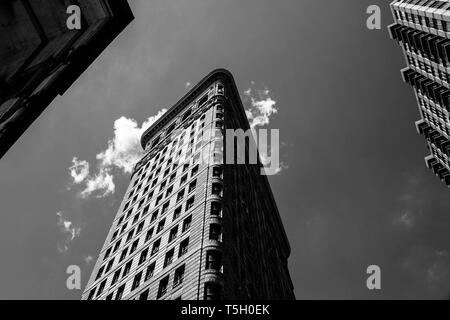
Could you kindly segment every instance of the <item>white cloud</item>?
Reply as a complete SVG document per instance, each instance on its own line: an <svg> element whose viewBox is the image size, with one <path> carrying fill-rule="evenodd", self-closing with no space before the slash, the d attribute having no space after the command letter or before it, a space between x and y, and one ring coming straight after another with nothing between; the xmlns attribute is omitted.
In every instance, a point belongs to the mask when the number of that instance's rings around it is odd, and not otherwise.
<svg viewBox="0 0 450 320"><path fill-rule="evenodd" d="M93 193L97 193L95 197L100 198L105 197L115 192L115 185L113 181L113 176L109 172L109 170L103 168L93 177L89 177L86 181L86 185L85 189L81 191L80 196L83 198L87 198L93 194Z"/></svg>
<svg viewBox="0 0 450 320"><path fill-rule="evenodd" d="M83 259L86 265L88 265L94 260L93 256L89 255L85 256L83 256Z"/></svg>
<svg viewBox="0 0 450 320"><path fill-rule="evenodd" d="M68 251L70 246L70 243L78 237L80 236L81 232L81 228L74 226L73 222L70 221L64 218L62 212L57 212L56 214L57 218L58 216L57 225L64 237L62 241L56 244L59 252L63 253Z"/></svg>
<svg viewBox="0 0 450 320"><path fill-rule="evenodd" d="M252 80L248 89L244 91L244 99L245 112L252 130L255 130L259 127L267 126L270 122L272 116L278 113L278 109L276 107L276 102L272 97L271 91L266 87L262 88L264 89L256 88L255 89L256 83ZM259 145L259 152L261 161L264 166L270 165L270 158L266 152L271 148L271 143L269 140L267 145ZM282 161L272 174L279 174L282 170L289 168L287 164ZM282 141L281 145L285 145ZM281 150L275 150L279 152Z"/></svg>
<svg viewBox="0 0 450 320"><path fill-rule="evenodd" d="M84 182L85 187L80 193L81 198L87 198L94 194L98 198L104 197L114 193L115 189L113 173L115 168L124 173L131 173L136 162L142 157L143 153L140 143L140 139L143 132L147 129L163 115L168 110L162 109L154 116L150 117L139 126L136 120L122 117L114 121L114 137L107 142L107 148L96 155L98 172L94 175L89 175L89 164L86 160L80 161L75 157L72 161L74 165L69 168L70 174L76 184Z"/></svg>
<svg viewBox="0 0 450 320"><path fill-rule="evenodd" d="M69 169L70 175L73 179L74 184L78 184L82 182L88 177L89 173L89 163L86 161L79 161L75 156L72 160L72 164L73 164Z"/></svg>
<svg viewBox="0 0 450 320"><path fill-rule="evenodd" d="M412 212L407 210L408 211L404 211L397 219L396 222L399 224L408 228L410 228L414 226L414 218L412 214Z"/></svg>
<svg viewBox="0 0 450 320"><path fill-rule="evenodd" d="M271 93L268 88L260 89L249 88L244 91L244 95L250 103L246 107L246 114L250 124L250 127L253 129L257 127L268 125L272 116L278 112L276 105L277 102L271 97ZM254 82L252 80L251 84L254 86Z"/></svg>

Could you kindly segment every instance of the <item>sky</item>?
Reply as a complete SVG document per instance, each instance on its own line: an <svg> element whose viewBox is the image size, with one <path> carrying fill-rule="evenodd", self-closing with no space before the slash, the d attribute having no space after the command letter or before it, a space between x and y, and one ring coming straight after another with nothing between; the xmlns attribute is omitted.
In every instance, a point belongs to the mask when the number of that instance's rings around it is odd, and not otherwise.
<svg viewBox="0 0 450 320"><path fill-rule="evenodd" d="M67 290L68 265L79 265L82 271L82 289L86 283L129 181L129 163L141 152L135 142L142 130L176 102L198 81L215 68L227 68L233 73L245 105L251 110L257 107L246 93L265 93L254 98L270 109L265 127L280 130L282 170L269 178L292 249L289 267L297 299L445 299L450 297L450 190L425 167L426 143L416 132L414 123L419 117L413 90L402 82L399 70L405 66L400 46L389 38L386 28L392 21L387 1L241 0L216 1L206 0L131 0L131 6L136 19L102 54L62 97L56 99L0 161L0 214L0 299L80 299L82 290ZM366 8L377 3L382 9L382 30L368 30ZM381 290L368 290L366 268L374 264L381 267Z"/></svg>

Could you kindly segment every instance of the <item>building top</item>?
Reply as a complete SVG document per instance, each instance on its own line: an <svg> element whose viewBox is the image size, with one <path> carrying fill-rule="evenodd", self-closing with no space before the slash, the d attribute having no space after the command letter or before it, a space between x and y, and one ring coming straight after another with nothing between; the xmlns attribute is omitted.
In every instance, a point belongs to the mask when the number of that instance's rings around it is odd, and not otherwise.
<svg viewBox="0 0 450 320"><path fill-rule="evenodd" d="M231 72L223 68L219 68L212 71L199 82L174 105L159 119L142 134L141 139L141 145L144 150L146 145L150 141L152 137L175 117L187 106L194 101L197 96L201 93L213 82L218 79L225 81L232 88L231 93L233 100L238 102L239 106L245 114L240 98L238 90Z"/></svg>
<svg viewBox="0 0 450 320"><path fill-rule="evenodd" d="M223 83L232 89L227 93L227 98L234 102L241 111L244 116L245 114L245 110L242 104L236 84L231 72L223 68L219 68L212 71L199 82L174 105L160 118L141 135L141 145L144 150L147 144L158 131L162 129L181 112L195 100L199 94L203 92L215 81L219 79L225 82ZM292 251L282 222L270 184L266 175L262 175L262 182L268 196L273 206L280 231L282 232L283 237L288 254ZM241 129L251 129L247 120L243 123L246 127Z"/></svg>

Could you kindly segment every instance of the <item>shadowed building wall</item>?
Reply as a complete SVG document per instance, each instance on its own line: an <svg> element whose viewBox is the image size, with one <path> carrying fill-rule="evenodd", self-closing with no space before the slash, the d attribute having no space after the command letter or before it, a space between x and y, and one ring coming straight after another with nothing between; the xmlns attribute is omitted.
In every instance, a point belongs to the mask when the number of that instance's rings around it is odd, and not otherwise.
<svg viewBox="0 0 450 320"><path fill-rule="evenodd" d="M58 95L62 95L112 41L134 18L126 0L5 0L0 3L0 159L20 136L54 99ZM81 30L69 30L65 24L68 18L67 7L75 4L81 8Z"/></svg>

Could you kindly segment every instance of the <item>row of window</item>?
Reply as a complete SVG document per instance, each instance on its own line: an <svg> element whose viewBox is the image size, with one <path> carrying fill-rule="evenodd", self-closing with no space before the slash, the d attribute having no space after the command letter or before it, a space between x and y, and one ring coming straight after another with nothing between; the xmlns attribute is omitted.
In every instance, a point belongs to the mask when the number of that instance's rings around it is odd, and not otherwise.
<svg viewBox="0 0 450 320"><path fill-rule="evenodd" d="M448 112L444 112L444 110L441 106L430 101L430 102L426 99L424 98L420 95L418 95L419 104L426 110L430 112L445 124L446 123L450 124L450 116Z"/></svg>
<svg viewBox="0 0 450 320"><path fill-rule="evenodd" d="M185 265L182 265L182 266L176 269L174 275L173 283L172 284L172 288L175 289L177 288L183 283L185 270ZM159 299L165 295L168 291L169 287L170 275L168 275L162 279L159 284L157 295L157 299ZM142 296L141 294L141 298L142 300Z"/></svg>
<svg viewBox="0 0 450 320"><path fill-rule="evenodd" d="M220 224L211 223L210 226L209 240L221 241L222 233L222 229ZM108 273L111 269L115 259L111 259L108 263L100 268L96 276L96 280L100 279L102 275ZM220 202L214 201L211 204L211 210L210 212L211 216L221 216L222 206ZM189 242L189 237L180 243L178 254L178 258L187 253ZM178 231L178 225L171 229L169 236L168 244L172 243L176 238ZM183 235L190 228L192 216L189 216L183 222L182 231ZM153 256L158 253L161 243L161 239L157 239L153 244L151 254ZM145 262L149 249L147 248L141 252L141 255L139 259L139 265ZM169 251L165 258L164 266L167 266L173 257L174 251ZM129 255L135 252L138 246L139 239L134 241L130 248ZM154 229L152 228L147 231L145 242L147 242L151 240ZM128 252L128 247L122 251L119 262L124 260ZM125 265L124 274L127 275L132 264L132 260ZM116 270L117 275L115 276L117 279L113 283L114 285L120 274ZM106 283L106 279L101 283L105 283L104 286L100 285L100 288L104 287ZM146 278L152 274L148 271ZM98 295L100 295L103 289L99 291ZM152 270L151 264L149 270Z"/></svg>
<svg viewBox="0 0 450 320"><path fill-rule="evenodd" d="M180 116L179 121L175 120L168 126L166 130L162 130L161 134L153 139L151 143L150 149L151 149L157 146L161 140L162 137L170 135L174 131L177 124L181 127L191 117L192 113L193 105L186 110L182 116ZM197 104L200 109L204 104L208 102L209 98L209 92L213 93L210 91L198 99ZM224 93L224 88L220 85L217 90L217 93L223 95ZM204 122L206 116L203 114L200 119L200 123ZM223 111L223 107L219 106L218 110ZM193 123L191 129L193 131L195 123Z"/></svg>
<svg viewBox="0 0 450 320"><path fill-rule="evenodd" d="M148 193L148 197L147 201L151 200L155 192L155 188L158 182L160 177L156 175L160 173L156 173L153 181L151 183L151 178L148 179L146 183L142 182L138 185L135 189L131 190L128 196L129 201L125 205L123 209L124 212L128 210L131 207L140 199L139 204L139 208L144 204L145 200L142 197ZM168 173L170 172L170 168L166 170L166 171L162 177L164 180L160 184L158 193L162 193L166 187L174 181L177 176L177 172L176 171L171 174L169 178L167 178ZM189 164L184 164L182 169L181 174L184 174L180 180L179 186L183 185L187 181L188 177L187 169L188 170L190 166ZM196 175L199 169L198 163L191 171L191 178ZM156 206L162 199L164 195L160 194L157 200ZM139 192L144 185L145 185L144 189L141 196L139 198ZM168 190L172 192L174 185L171 185ZM172 170L175 170L177 165L175 163ZM131 199L129 198L134 197Z"/></svg>
<svg viewBox="0 0 450 320"><path fill-rule="evenodd" d="M130 241L140 233L141 233L144 228L145 219L139 223L136 229L133 229L128 232L126 238L125 243ZM107 249L104 256L104 261L109 258L110 254L114 254L122 244L122 239L119 239L115 244ZM212 189L211 193L218 196L222 196L223 188L221 183L216 182L212 184ZM219 202L213 202L211 205L211 214L216 215L220 214L221 206ZM193 196L186 201L185 211L187 212L194 206L195 198ZM166 222L166 218L161 218L157 226L156 234L160 233L164 228ZM178 206L174 211L172 221L178 219L181 214L182 206ZM176 235L177 227L172 229L169 235L169 243L175 239ZM149 226L156 221L159 211L155 211L151 216ZM140 239L136 239L131 246L130 254L135 251ZM146 241L150 240L155 229L152 227L147 232ZM167 211L169 206L163 205L161 209L161 215L164 215ZM183 228L183 232L190 223L190 219L184 220ZM217 167L215 171L215 175L222 175L221 168ZM113 236L111 241L114 241L116 236L116 231ZM121 261L125 257L123 255L126 249L122 253ZM113 258L108 265L112 266ZM107 267L108 271L111 267ZM133 220L137 222L137 219Z"/></svg>
<svg viewBox="0 0 450 320"><path fill-rule="evenodd" d="M170 185L165 192L161 192L157 198L154 205L154 210L151 216L150 223L153 223L159 215L163 215L168 211L172 200L168 198L173 194L174 185ZM150 210L151 205L149 202L152 200L153 194L153 190L148 194L144 194L137 207L136 208L137 213L136 213L131 221L130 227L132 226L147 215ZM129 219L135 208L131 208L119 218L117 222L117 228L121 227L115 231L112 236L111 241L112 242L120 235L124 233L128 226ZM183 200L186 194L189 195L195 191L197 184L197 180L193 179L186 188L184 187L177 192L176 201L176 205ZM194 204L192 196L186 203L186 211L190 209ZM191 177L195 176L199 170L197 165L191 172ZM161 211L159 214L160 208L157 208L164 198L167 200L161 207ZM186 183L187 179L187 173L182 179L182 185ZM180 206L175 210L181 210ZM142 228L144 221L141 221ZM143 210L139 211L143 206ZM148 203L147 206L143 204Z"/></svg>
<svg viewBox="0 0 450 320"><path fill-rule="evenodd" d="M110 286L114 286L120 279L124 279L129 274L133 264L134 258L132 258L123 267L117 269L114 273L111 281ZM145 249L141 251L139 258L137 267L143 265L147 260L149 253L150 247L152 247L150 257L154 257L158 253L161 243L161 239L159 239L153 243L153 246L149 246ZM181 241L178 250L178 258L180 258L188 252L189 244L189 237ZM107 282L108 278L105 278L100 284L96 292L94 287L90 292L89 296L93 299L95 292L97 298L102 294ZM144 283L152 277L153 277L156 264L155 260L154 262L150 263L145 270ZM175 253L175 248L172 248L166 253L163 267L165 268L169 266L173 261ZM141 270L134 278L131 291L134 291L140 284L143 272ZM99 270L96 277L97 281L102 276L105 266L102 266ZM188 230L190 226L190 220L188 225L184 224L182 228L186 228L184 231ZM106 269L105 273L109 271Z"/></svg>
<svg viewBox="0 0 450 320"><path fill-rule="evenodd" d="M192 154L193 150L194 141L197 141L195 147L195 151L199 149L203 140L204 132L203 130L205 125L205 114L203 114L199 120L199 124L197 129L195 129L196 124L194 122L192 125L190 131L183 129L180 135L174 138L170 152L167 155L168 158L172 157L176 159L181 156L183 151L183 147L185 140L186 135L186 142L190 141L186 148L187 151L182 155L186 158L187 158ZM155 156L153 163L152 171L155 170L157 165L161 165L164 161L169 145L166 145L164 149ZM217 106L216 109L215 119L222 120L224 117L223 110L223 106ZM142 174L142 173L148 169L150 165L151 159L149 159L147 164L139 171L138 175ZM157 137L154 142L160 143L160 137ZM157 164L156 162L160 156L162 156ZM188 138L187 136L187 132L190 132ZM168 133L172 131L168 129ZM193 136L197 133L196 137ZM170 125L174 127L174 124Z"/></svg>
<svg viewBox="0 0 450 320"><path fill-rule="evenodd" d="M423 62L407 54L407 59L409 64L418 69L432 75L433 77L437 77L438 78L442 81L448 84L450 83L450 77L448 73L440 69L429 64Z"/></svg>
<svg viewBox="0 0 450 320"><path fill-rule="evenodd" d="M215 250L208 250L206 253L206 263L205 270L211 270L220 271L222 267L222 256L220 252ZM133 259L132 259L126 263L123 270L120 268L114 272L110 286L115 285L121 277L124 278L128 275L132 267ZM218 224L211 224L209 239L221 241L221 226ZM175 248L171 248L166 254L164 260L163 268L166 268L174 262ZM96 293L97 298L102 294L108 280L106 277L100 284L97 292L95 288L91 290L88 299L92 299ZM179 286L182 282L184 271L184 265L176 270L173 287ZM189 238L187 238L180 243L178 254L178 258L180 258L188 252ZM169 276L166 276L160 283L158 293L158 299L166 293ZM154 274L155 266L156 262L151 262L145 271L145 275L144 282L148 281ZM140 271L135 275L131 289L133 291L140 286L144 271ZM144 264L147 258L150 246L141 252L138 263L138 266ZM154 243L151 254L153 256L158 252L160 244L160 239ZM100 278L102 274L104 266L99 269L96 279ZM112 293L107 298L112 298Z"/></svg>
<svg viewBox="0 0 450 320"><path fill-rule="evenodd" d="M194 140L194 135L196 132L193 128L195 124L192 125L190 136L190 141L187 147L187 151L183 154L184 158L189 158L192 153L196 151L201 147L203 139L204 131L203 132L204 124L204 114L201 119L203 119L200 126L201 131L197 133L197 136ZM177 154L174 156L171 155L176 152L175 151L183 145L183 141L186 130L181 135L177 145L177 137L172 143L172 147L170 151L167 155L168 160L167 169L172 162L172 158L176 159L175 163L182 154L183 149L179 149ZM158 175L162 168L162 164L165 160L168 147L167 145L163 150L154 157L153 165L150 171L151 173L156 172L155 176ZM144 178L149 167L151 163L151 159L149 159L144 167L141 168L137 174L137 177L134 183L133 187ZM222 120L224 116L223 113L223 107L219 106L216 108L221 111L216 112L216 119ZM215 125L220 128L223 127L223 123L219 122L220 123ZM195 150L193 149L194 141L198 141L195 146ZM158 164L161 167L157 168Z"/></svg>
<svg viewBox="0 0 450 320"><path fill-rule="evenodd" d="M131 225L134 225L139 220L140 216L143 217L148 213L150 207L149 203L144 209L136 214L133 218ZM223 178L223 169L217 166L212 169L212 176L218 178ZM131 215L132 209L127 212L128 213L121 216L118 221L117 226L120 226L122 222L126 221ZM188 184L188 194L194 191L196 187L197 180L194 180ZM185 189L183 189L177 193L176 202L180 202L183 198L185 193ZM167 212L170 204L170 199L162 207L161 211L161 215ZM173 190L173 185L166 190L165 197L168 198L172 194ZM186 205L186 211L190 209L193 205L193 200L189 199ZM221 193L220 186L214 185L213 190L214 194ZM158 208L152 215L151 223L155 221L158 215ZM195 176L198 171L198 165L192 169L191 173L191 177ZM159 205L159 202L163 199L163 194L160 194L156 201L155 206ZM119 230L116 230L113 235L111 241L112 242L115 240L119 233ZM120 235L124 232L127 227L127 221L120 230ZM146 199L142 199L139 203L138 210L142 207ZM138 227L138 230L144 228L144 221L142 221ZM175 213L180 213L182 208L178 206ZM187 174L182 179L183 185L187 179ZM148 196L147 201L151 200L152 192Z"/></svg>
<svg viewBox="0 0 450 320"><path fill-rule="evenodd" d="M178 119L180 119L179 121L175 120L168 126L166 130L160 130L161 133L152 140L151 144L150 149L152 149L158 145L163 137L168 137L175 130L177 125L180 128L184 126L186 121L192 114L192 108L188 108L183 115ZM203 114L197 123L198 123L199 127L202 127L202 123L203 125L205 120L205 115ZM191 131L195 130L196 123L194 120L191 126ZM186 133L187 129L181 129L183 135L179 138L181 139L184 138L184 134Z"/></svg>
<svg viewBox="0 0 450 320"><path fill-rule="evenodd" d="M132 227L138 220L141 216L141 221L135 229L131 229L127 234L126 238L126 242L130 241L134 235L136 229L136 235L140 233L144 228L145 224L149 219L149 226L155 222L159 216L161 217L158 224L157 233L163 230L165 224L166 218L162 218L168 211L170 204L170 200L161 206L161 209L157 209L150 215L148 215L148 209L144 209L143 211L136 214L131 224ZM120 229L116 230L113 234L110 242L113 243L118 236L122 236L125 232L128 223L125 223ZM193 195L186 201L185 208L185 212L189 211L194 205L195 201L195 196ZM182 208L182 204L174 210L174 220L178 218L181 214ZM112 252L115 252L120 245L122 238L120 238L115 244L112 248ZM178 203L182 200L184 196L184 192L178 194L177 203ZM192 192L193 190L189 191Z"/></svg>
<svg viewBox="0 0 450 320"><path fill-rule="evenodd" d="M432 149L432 154L436 157L449 169L450 169L450 163L449 158L447 155L443 154L441 150L437 148L433 145L431 145Z"/></svg>
<svg viewBox="0 0 450 320"><path fill-rule="evenodd" d="M425 106L423 105L421 105L421 111L422 117L428 121L429 123L434 125L439 131L448 136L450 136L450 130L446 123L438 120L435 116L426 111Z"/></svg>
<svg viewBox="0 0 450 320"><path fill-rule="evenodd" d="M445 21L414 14L399 10L394 10L394 14L397 19L406 21L410 23L418 24L424 27L432 28L446 32L448 32L447 22ZM449 2L440 2L437 9L442 9L447 3L447 10L450 6ZM420 2L433 2L428 0L416 0L416 4L420 5L425 6L424 4L420 4Z"/></svg>

